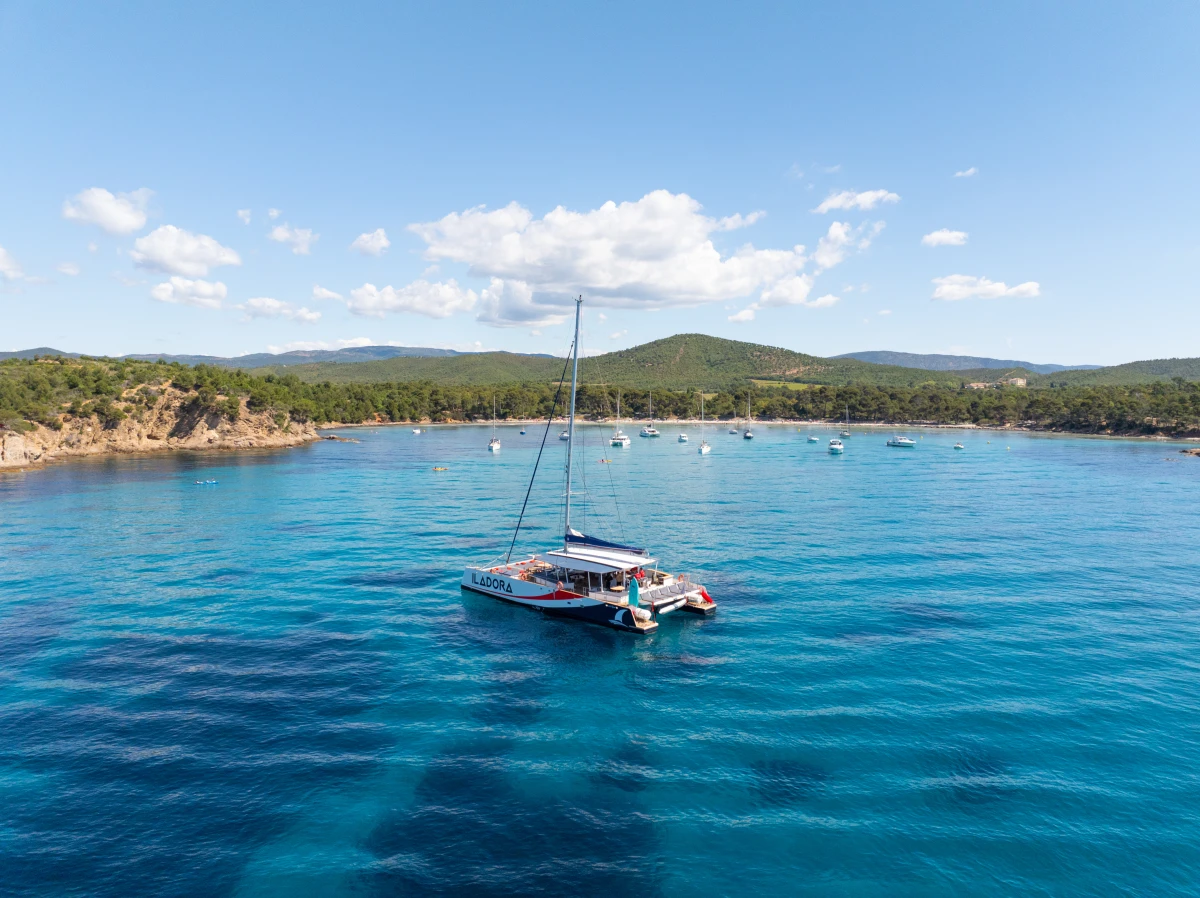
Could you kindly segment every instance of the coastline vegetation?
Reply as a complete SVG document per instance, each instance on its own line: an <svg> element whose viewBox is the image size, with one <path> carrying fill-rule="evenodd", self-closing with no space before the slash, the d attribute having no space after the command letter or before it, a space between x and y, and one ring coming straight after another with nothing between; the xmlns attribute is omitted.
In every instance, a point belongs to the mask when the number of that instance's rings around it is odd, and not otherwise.
<svg viewBox="0 0 1200 898"><path fill-rule="evenodd" d="M61 429L64 417L93 418L103 427L114 427L128 416L140 416L168 385L188 394L187 409L237 419L242 398L251 411L270 411L278 422L342 423L491 420L493 395L503 419L539 418L549 414L563 363L557 360L553 380L490 385L442 384L426 380L370 383L305 382L292 373L259 375L238 369L128 360L56 357L0 361L0 427L23 431L37 424ZM730 385L706 392L706 415L713 420L744 416L748 392L754 417L761 420L842 420L848 405L850 422L1003 425L1092 434L1200 435L1200 383L1178 379L1135 385L1095 385L967 390L961 385L810 384L800 389L792 383ZM576 407L585 418L602 419L615 414L618 388L611 384L581 384ZM656 418L697 417L698 392L652 388ZM624 416L644 419L649 411L649 387L621 386L621 409Z"/></svg>

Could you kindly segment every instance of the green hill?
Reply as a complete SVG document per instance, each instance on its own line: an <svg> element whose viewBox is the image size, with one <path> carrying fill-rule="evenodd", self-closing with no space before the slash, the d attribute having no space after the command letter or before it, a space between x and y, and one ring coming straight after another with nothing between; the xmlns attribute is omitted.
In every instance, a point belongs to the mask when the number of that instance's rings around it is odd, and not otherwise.
<svg viewBox="0 0 1200 898"><path fill-rule="evenodd" d="M1064 371L1038 378L1038 385L1088 386L1093 385L1127 385L1168 381L1179 378L1189 381L1200 381L1200 358L1174 358L1140 361L1090 370Z"/></svg>
<svg viewBox="0 0 1200 898"><path fill-rule="evenodd" d="M853 359L826 359L781 348L735 341L699 334L684 334L581 360L580 375L582 382L657 389L723 388L742 385L752 380L836 385L862 383L884 386L917 386L923 384L959 386L969 372L941 372L866 363ZM494 352L442 358L395 358L358 364L322 364L289 366L286 371L308 383L370 383L425 381L454 386L514 383L543 383L557 380L563 369L563 360ZM284 373L271 368L259 368L255 374Z"/></svg>

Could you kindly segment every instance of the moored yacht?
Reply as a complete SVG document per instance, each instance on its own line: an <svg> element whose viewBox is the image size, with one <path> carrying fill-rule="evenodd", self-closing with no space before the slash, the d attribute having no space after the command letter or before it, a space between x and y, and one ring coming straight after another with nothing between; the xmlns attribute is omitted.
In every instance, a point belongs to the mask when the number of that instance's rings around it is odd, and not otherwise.
<svg viewBox="0 0 1200 898"><path fill-rule="evenodd" d="M488 452L497 453L501 450L501 442L496 435L496 398L494 393L493 402L493 412L492 435L488 445Z"/></svg>
<svg viewBox="0 0 1200 898"><path fill-rule="evenodd" d="M689 441L689 436L685 433L680 433L678 436L678 443L685 443Z"/></svg>
<svg viewBox="0 0 1200 898"><path fill-rule="evenodd" d="M752 421L750 405L750 395L748 391L747 400L747 426L742 435L745 440L754 439L754 434L752 430Z"/></svg>
<svg viewBox="0 0 1200 898"><path fill-rule="evenodd" d="M697 452L702 456L710 453L711 447L704 438L704 395L701 391L701 442Z"/></svg>
<svg viewBox="0 0 1200 898"><path fill-rule="evenodd" d="M631 443L630 439L618 426L614 431L610 439L610 445L620 447L628 447ZM620 390L618 390L617 409L617 421L620 422Z"/></svg>
<svg viewBox="0 0 1200 898"><path fill-rule="evenodd" d="M647 425L642 428L639 434L640 437L651 438L656 438L660 436L660 432L654 427L652 396L652 392L649 393L649 409L650 419Z"/></svg>
<svg viewBox="0 0 1200 898"><path fill-rule="evenodd" d="M964 445L960 442L956 442L953 447L954 450L963 450L965 449Z"/></svg>
<svg viewBox="0 0 1200 898"><path fill-rule="evenodd" d="M832 454L842 454L844 451L844 444L839 438L832 438L829 443L829 452Z"/></svg>
<svg viewBox="0 0 1200 898"><path fill-rule="evenodd" d="M703 586L683 574L674 574L658 569L648 550L588 536L571 528L571 480L581 307L582 297L577 302L568 439L564 504L565 531L561 548L555 548L512 562L512 546L502 561L488 565L466 567L461 584L463 588L557 615L598 623L633 633L646 634L657 630L659 616L679 609L707 616L717 607ZM519 520L513 544L520 529Z"/></svg>
<svg viewBox="0 0 1200 898"><path fill-rule="evenodd" d="M809 435L807 439L807 443L815 443L819 442L819 438L814 435Z"/></svg>
<svg viewBox="0 0 1200 898"><path fill-rule="evenodd" d="M910 448L915 447L916 442L909 438L900 436L894 436L887 441L887 446L891 447Z"/></svg>

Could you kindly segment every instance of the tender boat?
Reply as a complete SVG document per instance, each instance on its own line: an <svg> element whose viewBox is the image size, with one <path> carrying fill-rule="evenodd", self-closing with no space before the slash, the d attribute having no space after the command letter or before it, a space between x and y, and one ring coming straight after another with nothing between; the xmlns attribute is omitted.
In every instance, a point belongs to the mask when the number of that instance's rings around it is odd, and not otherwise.
<svg viewBox="0 0 1200 898"><path fill-rule="evenodd" d="M717 607L703 586L680 574L674 574L658 569L648 550L588 536L571 528L571 481L576 387L578 380L579 332L582 298L577 301L575 332L564 502L564 535L562 545L514 562L511 547L501 563L466 567L461 584L463 588L552 614L584 620L639 634L655 632L661 615L678 610L705 615L713 613ZM520 519L512 541L513 545L521 527Z"/></svg>
<svg viewBox="0 0 1200 898"><path fill-rule="evenodd" d="M649 393L649 406L650 420L648 424L641 429L639 436L646 438L656 438L660 436L660 432L654 427L652 396L652 392Z"/></svg>
<svg viewBox="0 0 1200 898"><path fill-rule="evenodd" d="M689 441L689 436L683 432L678 435L678 443L685 443Z"/></svg>
<svg viewBox="0 0 1200 898"><path fill-rule="evenodd" d="M701 391L701 436L702 438L700 446L698 448L698 454L702 456L710 453L711 447L704 438L704 395Z"/></svg>
<svg viewBox="0 0 1200 898"><path fill-rule="evenodd" d="M563 441L570 441L571 436L569 431L562 431L559 435L559 439Z"/></svg>
<svg viewBox="0 0 1200 898"><path fill-rule="evenodd" d="M841 440L837 438L832 438L829 443L829 452L833 454L842 454L844 451L844 445Z"/></svg>
<svg viewBox="0 0 1200 898"><path fill-rule="evenodd" d="M894 436L887 441L887 446L891 447L908 448L915 447L916 442L906 437Z"/></svg>
<svg viewBox="0 0 1200 898"><path fill-rule="evenodd" d="M809 435L807 439L807 443L815 443L819 442L819 438L813 435Z"/></svg>
<svg viewBox="0 0 1200 898"><path fill-rule="evenodd" d="M964 450L965 448L962 443L959 442L954 444L953 449L956 450Z"/></svg>
<svg viewBox="0 0 1200 898"><path fill-rule="evenodd" d="M412 431L413 434L419 434L423 431L419 428L414 428Z"/></svg>
<svg viewBox="0 0 1200 898"><path fill-rule="evenodd" d="M497 453L501 450L501 442L496 435L496 398L494 393L493 402L493 412L492 435L488 445L488 452Z"/></svg>
<svg viewBox="0 0 1200 898"><path fill-rule="evenodd" d="M610 439L610 445L618 447L628 447L631 443L630 439L618 426L614 431ZM617 410L617 421L620 422L620 405L621 393L618 389Z"/></svg>

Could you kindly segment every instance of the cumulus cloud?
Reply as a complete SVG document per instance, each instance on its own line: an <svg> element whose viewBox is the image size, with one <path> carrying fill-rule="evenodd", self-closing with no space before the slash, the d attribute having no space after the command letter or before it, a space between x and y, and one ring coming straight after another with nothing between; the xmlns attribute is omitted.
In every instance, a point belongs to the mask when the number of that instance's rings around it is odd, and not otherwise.
<svg viewBox="0 0 1200 898"><path fill-rule="evenodd" d="M57 266L57 270L62 274L73 277L80 275L80 267L77 263L71 262L62 262Z"/></svg>
<svg viewBox="0 0 1200 898"><path fill-rule="evenodd" d="M796 305L804 305L815 281L811 275L803 274L779 282L767 289L763 290L759 302L753 307Z"/></svg>
<svg viewBox="0 0 1200 898"><path fill-rule="evenodd" d="M342 300L343 296L340 294L316 284L313 284L312 295L313 300Z"/></svg>
<svg viewBox="0 0 1200 898"><path fill-rule="evenodd" d="M977 175L978 171L976 167L973 166L965 170L955 172L954 177L959 178L968 178Z"/></svg>
<svg viewBox="0 0 1200 898"><path fill-rule="evenodd" d="M873 209L881 203L897 203L901 196L883 189L864 191L865 192L845 191L832 193L817 207L813 211L817 213L824 213L835 210L842 210L859 209L865 211Z"/></svg>
<svg viewBox="0 0 1200 898"><path fill-rule="evenodd" d="M743 297L799 273L806 261L802 245L782 250L759 250L748 244L724 254L714 244L712 235L753 224L762 214L734 215L719 219L704 215L699 203L687 195L658 190L632 202L609 202L595 210L579 212L557 207L540 219L515 202L491 212L479 207L448 215L438 221L411 225L410 230L426 241L425 257L432 262L456 262L468 265L470 275L491 277L492 283L482 296L480 319L496 325L533 326L560 321L572 298L582 291L593 306L656 308L688 306Z"/></svg>
<svg viewBox="0 0 1200 898"><path fill-rule="evenodd" d="M380 256L389 248L391 244L383 227L372 232L360 234L351 244L349 248L364 255Z"/></svg>
<svg viewBox="0 0 1200 898"><path fill-rule="evenodd" d="M322 341L298 341L290 342L282 346L268 345L267 351L273 353L296 351L326 350L377 345L398 345L387 343L380 344L368 337L357 337L359 338L340 339L332 342Z"/></svg>
<svg viewBox="0 0 1200 898"><path fill-rule="evenodd" d="M7 250L0 246L0 276L9 281L17 280L23 278L23 271L21 266L16 260Z"/></svg>
<svg viewBox="0 0 1200 898"><path fill-rule="evenodd" d="M841 300L839 296L826 294L804 304L811 308L829 308Z"/></svg>
<svg viewBox="0 0 1200 898"><path fill-rule="evenodd" d="M609 335L609 339L614 340L620 339L628 335L628 329L623 329Z"/></svg>
<svg viewBox="0 0 1200 898"><path fill-rule="evenodd" d="M156 300L166 303L190 305L203 308L219 309L227 295L226 285L221 282L211 282L174 276L167 281L156 285L151 291L151 296Z"/></svg>
<svg viewBox="0 0 1200 898"><path fill-rule="evenodd" d="M268 211L268 216L271 220L275 220L280 216L281 212L279 209L274 208L270 208Z"/></svg>
<svg viewBox="0 0 1200 898"><path fill-rule="evenodd" d="M238 306L250 318L284 318L305 323L312 323L320 319L322 313L303 307L297 308L286 302L267 297L255 297Z"/></svg>
<svg viewBox="0 0 1200 898"><path fill-rule="evenodd" d="M239 209L236 213L238 218L245 224L248 225L251 223L251 209Z"/></svg>
<svg viewBox="0 0 1200 898"><path fill-rule="evenodd" d="M867 249L873 240L886 226L883 221L869 224L865 223L854 229L848 222L832 222L825 236L819 239L817 251L812 256L819 272L833 267L844 261L852 250L856 249L860 251Z"/></svg>
<svg viewBox="0 0 1200 898"><path fill-rule="evenodd" d="M968 239L968 232L958 231L943 228L924 235L921 239L922 244L929 247L946 246L961 246L966 244Z"/></svg>
<svg viewBox="0 0 1200 898"><path fill-rule="evenodd" d="M434 318L445 318L462 311L469 311L477 303L478 295L472 290L461 288L453 278L443 282L430 283L421 279L399 289L389 286L379 288L369 283L350 291L350 298L347 302L348 310L357 315L382 318L388 312L410 312Z"/></svg>
<svg viewBox="0 0 1200 898"><path fill-rule="evenodd" d="M955 301L973 298L992 299L1009 297L1026 298L1040 296L1040 284L1030 281L1009 288L1004 282L994 282L984 277L969 276L957 274L933 279L936 288L931 298L939 300Z"/></svg>
<svg viewBox="0 0 1200 898"><path fill-rule="evenodd" d="M293 254L299 254L308 255L311 247L320 237L310 229L300 229L292 228L287 222L273 228L267 235L270 240L291 246Z"/></svg>
<svg viewBox="0 0 1200 898"><path fill-rule="evenodd" d="M125 235L140 230L146 223L146 206L153 192L145 188L116 195L103 188L93 187L82 191L72 199L64 201L61 213L65 219L96 225L111 234Z"/></svg>
<svg viewBox="0 0 1200 898"><path fill-rule="evenodd" d="M207 275L210 268L227 265L241 265L241 259L237 252L220 244L214 239L206 235L198 235L171 225L165 225L136 240L130 256L138 267L169 273L197 277Z"/></svg>
<svg viewBox="0 0 1200 898"><path fill-rule="evenodd" d="M728 317L729 322L742 323L750 321L754 319L756 314L754 308L746 308Z"/></svg>

